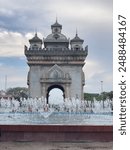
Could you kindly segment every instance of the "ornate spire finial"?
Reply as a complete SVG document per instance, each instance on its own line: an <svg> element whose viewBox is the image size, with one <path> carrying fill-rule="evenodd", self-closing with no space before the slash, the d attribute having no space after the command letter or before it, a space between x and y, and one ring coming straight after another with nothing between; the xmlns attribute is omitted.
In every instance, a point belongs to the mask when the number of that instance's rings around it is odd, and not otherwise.
<svg viewBox="0 0 130 150"><path fill-rule="evenodd" d="M37 28L35 28L35 35L37 38Z"/></svg>
<svg viewBox="0 0 130 150"><path fill-rule="evenodd" d="M58 18L56 13L56 24L58 22Z"/></svg>
<svg viewBox="0 0 130 150"><path fill-rule="evenodd" d="M76 38L78 35L77 26L76 29Z"/></svg>

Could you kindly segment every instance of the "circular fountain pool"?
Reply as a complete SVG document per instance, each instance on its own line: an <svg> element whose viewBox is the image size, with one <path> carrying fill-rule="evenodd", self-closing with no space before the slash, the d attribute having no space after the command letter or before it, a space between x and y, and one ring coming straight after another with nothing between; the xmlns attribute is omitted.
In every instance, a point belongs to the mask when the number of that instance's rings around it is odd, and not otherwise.
<svg viewBox="0 0 130 150"><path fill-rule="evenodd" d="M112 118L113 118L110 105L109 100L104 103L104 108L102 107L102 103L95 100L93 104L89 102L78 100L77 99L65 100L64 103L58 105L50 104L51 105L46 104L46 100L42 98L43 99L21 99L21 101L13 100L9 100L1 99L0 102L0 124L17 125L68 125L112 125Z"/></svg>
<svg viewBox="0 0 130 150"><path fill-rule="evenodd" d="M43 114L41 113L0 113L0 124L10 124L15 125L13 124L19 125L17 124L34 125L42 125L46 124L61 125L112 125L112 114L100 114L82 113L64 113L58 112L60 113L54 112L47 117L44 117L44 112Z"/></svg>

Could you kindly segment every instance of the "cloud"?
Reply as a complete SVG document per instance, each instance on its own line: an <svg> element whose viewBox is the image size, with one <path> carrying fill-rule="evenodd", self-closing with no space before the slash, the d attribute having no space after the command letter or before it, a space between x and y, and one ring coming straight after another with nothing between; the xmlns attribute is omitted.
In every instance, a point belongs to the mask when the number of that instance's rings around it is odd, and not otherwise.
<svg viewBox="0 0 130 150"><path fill-rule="evenodd" d="M90 20L95 22L109 22L112 18L110 17L110 13L111 9L109 9L109 7L105 5L101 5L103 4L98 2L91 0L93 1L88 0L84 1L85 0L75 0L77 1L70 0L72 1L68 0L64 1L58 0L58 5L55 2L57 2L57 0L54 0L54 2L55 3L49 3L49 8L54 12L60 12L60 15L63 16L68 19L69 18L74 19L70 21L79 20L80 20L84 22L88 21L88 24ZM83 25L81 21L80 23ZM97 2L96 3L96 4L93 3Z"/></svg>
<svg viewBox="0 0 130 150"><path fill-rule="evenodd" d="M0 16L9 17L10 17L14 16L14 12L11 10L3 8L1 8L0 11Z"/></svg>
<svg viewBox="0 0 130 150"><path fill-rule="evenodd" d="M25 38L19 33L15 32L11 32L4 31L0 32L0 56L16 56L23 55L23 46L26 42L25 43Z"/></svg>
<svg viewBox="0 0 130 150"><path fill-rule="evenodd" d="M83 70L85 75L85 81L86 85L84 86L84 90L85 92L100 93L101 91L101 81L103 81L104 85L104 91L111 91L112 89L112 84L113 80L112 73L112 69L113 68L109 69L105 67L99 62L101 61L91 60L86 60L86 63L84 67L83 66Z"/></svg>
<svg viewBox="0 0 130 150"><path fill-rule="evenodd" d="M28 37L32 37L33 37L33 34L30 34L30 36L29 35L29 33L25 35L22 34L18 32L14 32L3 30L1 31L0 32L0 54L1 58L3 55L3 57L16 56L23 56L24 54L24 45L27 44L28 46Z"/></svg>
<svg viewBox="0 0 130 150"><path fill-rule="evenodd" d="M30 32L29 32L25 34L21 34L23 33L9 31L2 29L1 28L0 35L0 57L9 57L20 56L24 56L24 45L30 46L29 45L29 38L30 40L33 36L34 38L34 33ZM37 33L40 38L42 39L43 37L43 35L39 32Z"/></svg>
<svg viewBox="0 0 130 150"><path fill-rule="evenodd" d="M96 74L102 73L103 71L103 69L99 62L92 60L87 60L86 59L85 64L83 68L84 74L85 72L85 77L89 79L91 78Z"/></svg>
<svg viewBox="0 0 130 150"><path fill-rule="evenodd" d="M48 0L39 0L36 2L35 0L31 0L25 1L26 0L19 1L15 0L9 1L11 0L7 0L3 3L0 2L0 6L4 13L3 12L4 17L0 18L4 28L12 29L12 30L21 32L25 32L33 30L37 28L42 31L46 32L47 28L47 24L53 23L56 17L56 13L58 15L58 19L66 26L68 31L68 27L74 28L79 27L77 28L85 29L91 27L95 28L96 27L101 29L104 25L108 27L112 21L112 0L100 0ZM8 12L7 14L5 13Z"/></svg>

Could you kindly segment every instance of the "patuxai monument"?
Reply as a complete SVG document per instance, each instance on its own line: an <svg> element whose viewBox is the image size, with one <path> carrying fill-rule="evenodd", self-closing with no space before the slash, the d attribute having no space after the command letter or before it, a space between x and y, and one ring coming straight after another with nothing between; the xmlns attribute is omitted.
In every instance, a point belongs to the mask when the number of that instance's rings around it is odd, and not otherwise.
<svg viewBox="0 0 130 150"><path fill-rule="evenodd" d="M29 49L26 45L25 48L25 54L27 58L27 62L29 66L29 70L28 75L27 82L29 90L29 96L34 98L35 97L43 97L47 98L48 103L49 93L53 88L58 88L62 90L63 92L63 97L66 98L73 98L83 99L83 87L85 83L85 79L83 70L82 69L85 63L85 59L88 53L88 47L83 48L83 44L84 40L80 39L76 31L76 34L74 38L70 40L61 32L62 30L62 25L58 23L57 18L56 21L51 27L52 33L47 36L46 38L40 39L36 32L34 37L33 38L29 40L30 45Z"/></svg>

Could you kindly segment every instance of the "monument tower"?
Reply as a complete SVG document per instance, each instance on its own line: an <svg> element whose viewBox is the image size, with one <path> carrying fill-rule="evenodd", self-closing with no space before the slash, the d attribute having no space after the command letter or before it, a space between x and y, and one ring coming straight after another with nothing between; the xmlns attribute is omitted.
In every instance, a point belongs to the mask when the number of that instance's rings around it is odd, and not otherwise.
<svg viewBox="0 0 130 150"><path fill-rule="evenodd" d="M34 98L35 97L46 97L48 102L49 94L49 92L54 88L58 88L62 90L64 98L76 98L83 99L83 88L85 81L84 73L83 72L82 68L84 65L84 61L88 53L88 49L87 45L84 50L83 48L83 44L84 40L80 39L77 33L77 31L75 37L69 41L65 35L61 33L62 29L62 25L58 23L57 19L56 22L52 25L51 26L52 33L48 35L45 39L41 40L37 35L35 32L35 36L31 39L29 41L30 45L29 49L26 45L25 48L25 54L27 58L27 62L29 66L29 69L27 82L29 90L29 96Z"/></svg>

